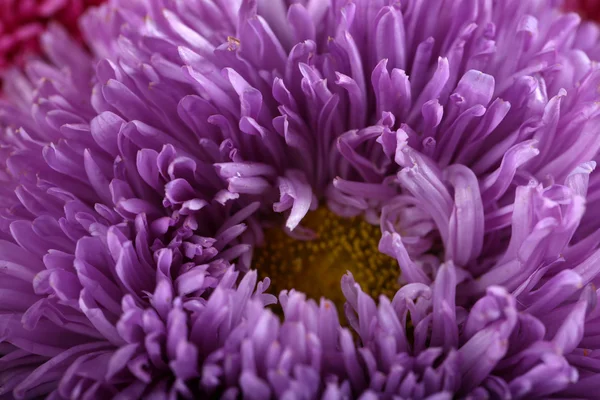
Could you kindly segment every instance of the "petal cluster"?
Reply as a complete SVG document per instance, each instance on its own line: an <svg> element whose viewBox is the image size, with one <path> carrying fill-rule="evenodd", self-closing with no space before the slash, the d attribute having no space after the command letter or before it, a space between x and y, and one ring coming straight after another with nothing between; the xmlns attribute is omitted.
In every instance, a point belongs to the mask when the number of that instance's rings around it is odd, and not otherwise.
<svg viewBox="0 0 600 400"><path fill-rule="evenodd" d="M600 180L594 172L600 146L597 127L600 122L600 28L582 23L576 14L563 14L557 1L481 0L339 1L233 0L191 1L111 0L80 19L89 53L61 27L52 24L40 40L46 57L7 74L0 114L0 398L203 398L296 399L386 398L473 399L588 398L600 388L600 312L596 287L600 282ZM340 216L361 216L381 227L380 251L396 259L403 286L393 298L368 296L349 273L339 285L347 300L343 317L327 299L316 301L295 290L269 294L269 278L259 281L251 263L254 248L264 243L263 229L277 220L290 235L301 234L303 216L323 203Z"/></svg>

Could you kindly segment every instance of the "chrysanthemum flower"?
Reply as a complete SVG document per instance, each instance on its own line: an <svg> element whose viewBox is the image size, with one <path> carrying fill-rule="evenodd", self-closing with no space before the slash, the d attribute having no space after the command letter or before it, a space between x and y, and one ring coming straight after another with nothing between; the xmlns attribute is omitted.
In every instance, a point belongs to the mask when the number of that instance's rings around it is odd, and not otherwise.
<svg viewBox="0 0 600 400"><path fill-rule="evenodd" d="M43 32L48 22L59 23L69 30L72 35L79 36L77 25L78 18L87 7L100 4L103 0L0 0L0 73L13 64L22 65L26 58L39 52L39 37Z"/></svg>
<svg viewBox="0 0 600 400"><path fill-rule="evenodd" d="M7 398L170 398L185 397L338 399L343 398L592 398L600 387L600 310L596 307L599 270L600 219L596 217L600 185L593 172L600 145L598 138L600 67L594 62L600 30L594 25L580 26L577 14L562 14L558 2L537 0L413 1L190 1L114 0L85 16L81 22L93 57L82 50L56 25L41 40L50 63L32 61L23 73L11 70L5 92L8 102L0 107L2 182L0 221L0 339L0 389Z"/></svg>

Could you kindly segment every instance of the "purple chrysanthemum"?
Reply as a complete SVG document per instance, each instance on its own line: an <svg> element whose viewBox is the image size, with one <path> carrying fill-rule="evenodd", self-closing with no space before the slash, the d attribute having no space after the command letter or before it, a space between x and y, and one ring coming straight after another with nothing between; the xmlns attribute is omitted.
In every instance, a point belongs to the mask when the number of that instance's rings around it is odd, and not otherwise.
<svg viewBox="0 0 600 400"><path fill-rule="evenodd" d="M263 399L414 398L593 398L600 388L600 309L596 307L600 268L600 180L592 173L599 150L600 84L598 25L581 25L576 14L562 14L556 1L530 0L292 1L280 0L114 0L86 15L81 22L93 55L82 50L56 25L41 40L49 63L35 61L9 75L0 112L2 181L0 201L0 397L61 399L210 397ZM313 286L323 298L343 291L346 325L340 322L334 302L310 300L296 288ZM284 292L269 294L271 281ZM368 223L380 225L375 238ZM294 287L277 286L292 279Z"/></svg>

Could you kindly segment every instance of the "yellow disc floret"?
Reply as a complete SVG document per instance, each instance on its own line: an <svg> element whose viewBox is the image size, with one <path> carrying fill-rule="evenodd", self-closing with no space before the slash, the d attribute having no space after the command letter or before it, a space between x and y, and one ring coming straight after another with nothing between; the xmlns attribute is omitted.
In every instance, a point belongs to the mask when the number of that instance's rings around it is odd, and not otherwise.
<svg viewBox="0 0 600 400"><path fill-rule="evenodd" d="M348 270L352 273L357 283L361 285L362 290L377 299L380 293L392 298L398 288L399 269L396 261L378 251L378 245L381 234L379 227L369 223L361 217L346 218L338 216L325 207L322 207L308 214L302 221L301 225L311 230L316 234L316 238L311 240L294 239L280 228L270 228L265 231L264 245L255 249L253 260L253 268L257 270L262 277L269 277L272 281L271 292L276 294L285 289L295 289L303 292L313 299L325 297L331 300L339 306L346 302L340 287L340 279Z"/></svg>

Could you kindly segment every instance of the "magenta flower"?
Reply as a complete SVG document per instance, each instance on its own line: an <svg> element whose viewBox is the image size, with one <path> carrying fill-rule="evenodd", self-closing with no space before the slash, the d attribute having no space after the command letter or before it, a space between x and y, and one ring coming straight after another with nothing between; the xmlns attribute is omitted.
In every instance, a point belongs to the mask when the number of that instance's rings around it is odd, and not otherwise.
<svg viewBox="0 0 600 400"><path fill-rule="evenodd" d="M0 111L2 180L0 200L0 395L9 398L204 398L295 399L388 398L471 399L592 398L600 388L600 312L598 307L600 219L596 217L600 186L593 171L600 146L596 130L600 117L598 26L580 24L578 15L561 13L559 2L503 0L458 1L422 0L285 1L281 0L193 1L112 0L80 19L91 56L56 24L41 38L47 61L31 60L23 71L10 70Z"/></svg>
<svg viewBox="0 0 600 400"><path fill-rule="evenodd" d="M565 8L566 10L579 12L584 18L596 21L600 20L600 4L593 0L565 0Z"/></svg>
<svg viewBox="0 0 600 400"><path fill-rule="evenodd" d="M77 19L87 7L100 4L103 0L0 0L0 73L13 65L22 66L26 59L39 53L39 37L43 32L48 22L59 23L69 30L72 34L78 37Z"/></svg>

